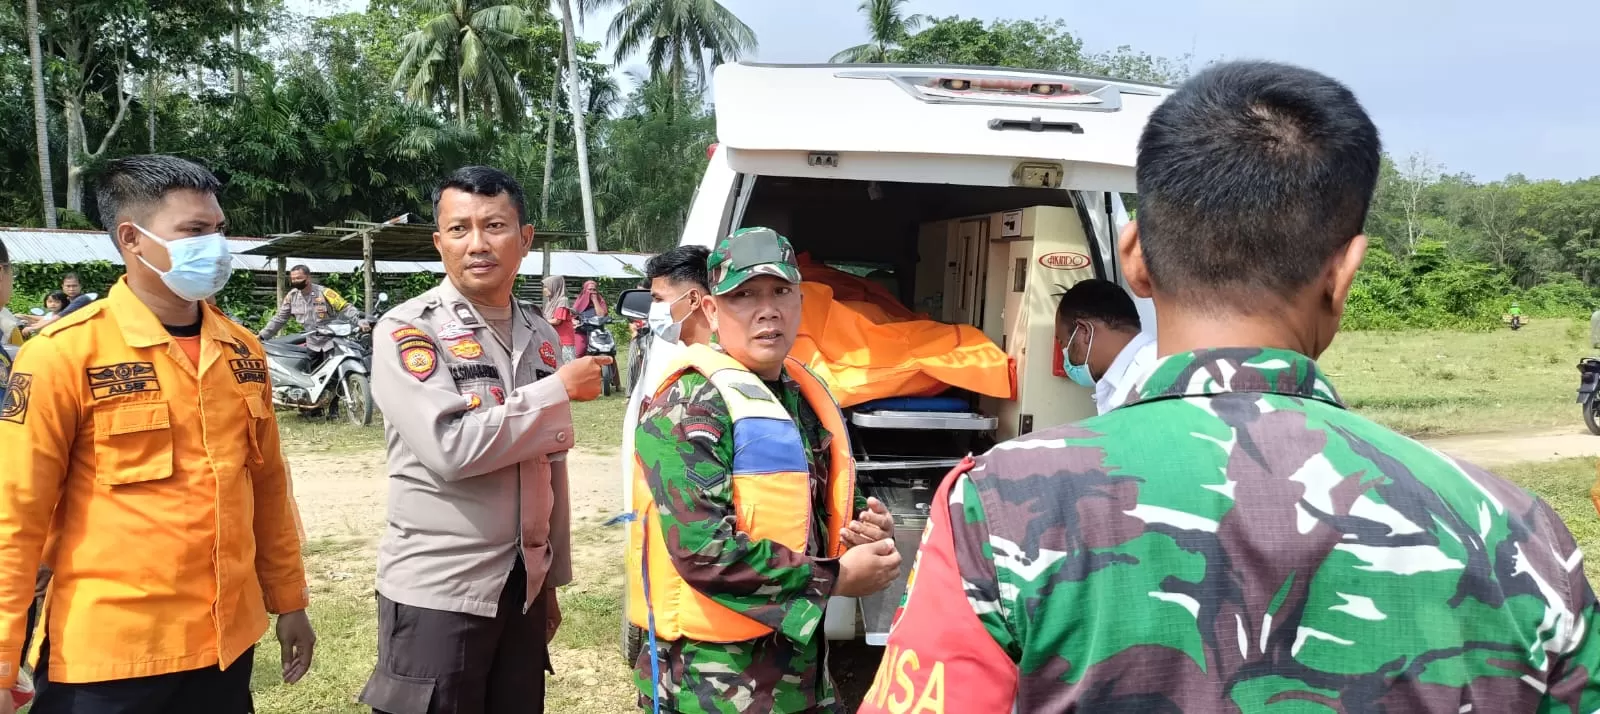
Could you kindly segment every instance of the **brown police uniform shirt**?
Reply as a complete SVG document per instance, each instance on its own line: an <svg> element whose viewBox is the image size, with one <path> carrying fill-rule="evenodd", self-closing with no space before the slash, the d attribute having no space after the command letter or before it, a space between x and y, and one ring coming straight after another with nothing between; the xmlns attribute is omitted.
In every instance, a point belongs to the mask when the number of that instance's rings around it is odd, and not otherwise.
<svg viewBox="0 0 1600 714"><path fill-rule="evenodd" d="M389 473L388 524L379 549L378 591L391 600L405 605L495 617L500 592L519 552L526 562L528 585L525 609L543 589L571 582L568 486L565 453L575 443L570 406L562 381L552 377L559 366L558 336L533 306L514 302L510 311L510 345L497 335L484 315L446 279L437 287L387 312L374 331L374 399L385 415Z"/></svg>

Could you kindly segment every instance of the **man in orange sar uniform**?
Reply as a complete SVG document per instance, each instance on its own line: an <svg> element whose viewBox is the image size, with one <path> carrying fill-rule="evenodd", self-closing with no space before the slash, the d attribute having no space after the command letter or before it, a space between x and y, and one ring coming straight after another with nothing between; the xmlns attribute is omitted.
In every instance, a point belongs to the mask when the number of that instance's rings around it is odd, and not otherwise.
<svg viewBox="0 0 1600 714"><path fill-rule="evenodd" d="M297 682L310 667L314 637L305 609L308 597L294 515L261 346L256 337L204 301L223 287L231 271L216 177L199 165L164 155L114 160L98 182L99 211L127 266L127 275L102 299L45 328L18 356L0 418L0 449L7 461L0 473L0 688L11 688L17 679L27 611L41 557L55 572L44 602L34 714L245 714L253 709L249 687L254 645L267 629L269 611L276 613L285 682ZM12 699L0 695L0 714L12 714Z"/></svg>

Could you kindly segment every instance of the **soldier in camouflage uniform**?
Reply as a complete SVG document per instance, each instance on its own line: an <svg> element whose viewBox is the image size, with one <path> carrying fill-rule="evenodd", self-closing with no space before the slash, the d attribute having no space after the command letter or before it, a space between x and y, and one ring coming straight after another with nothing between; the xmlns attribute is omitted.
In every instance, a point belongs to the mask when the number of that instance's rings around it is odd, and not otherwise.
<svg viewBox="0 0 1600 714"><path fill-rule="evenodd" d="M1141 220L1122 232L1120 254L1130 288L1156 301L1160 350L1167 354L1121 409L1005 443L965 466L942 486L882 668L862 712L1311 712L1592 712L1600 708L1596 601L1573 538L1549 506L1518 486L1410 440L1347 410L1313 359L1331 343L1368 240L1360 233L1380 168L1377 130L1346 87L1315 72L1267 63L1231 63L1209 69L1187 82L1153 114L1141 140L1137 169Z"/></svg>
<svg viewBox="0 0 1600 714"><path fill-rule="evenodd" d="M826 645L821 623L830 595L859 597L880 591L899 574L899 558L892 544L893 522L882 503L859 496L847 447L824 422L839 424L839 411L827 395L805 394L802 382L821 384L797 362L785 359L800 327L799 273L787 240L768 229L748 229L722 241L709 257L711 293L703 302L719 347L691 346L685 359L695 367L667 371L636 431L637 464L635 489L655 507L636 508L646 529L650 518L659 519L661 545L647 541L633 552L664 552L682 583L706 600L693 610L710 612L711 627L761 626L768 634L744 641L662 637L654 651L647 645L635 666L640 706L679 713L757 714L842 711L826 671ZM807 503L743 503L732 485L741 477L734 444L740 441L739 420L703 364L729 359L753 378L737 386L745 396L767 404L774 400L798 429L811 497L811 517L794 548L746 532L747 509L785 523ZM663 626L676 617L656 602L652 622ZM638 555L630 558L630 589L639 589ZM647 597L630 595L630 607L641 607ZM643 585L659 592L668 586L658 580Z"/></svg>

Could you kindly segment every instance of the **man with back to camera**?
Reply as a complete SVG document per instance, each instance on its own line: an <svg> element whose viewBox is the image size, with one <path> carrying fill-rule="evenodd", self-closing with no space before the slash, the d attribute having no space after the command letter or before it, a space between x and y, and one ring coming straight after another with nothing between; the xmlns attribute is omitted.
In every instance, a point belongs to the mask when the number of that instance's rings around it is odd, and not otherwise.
<svg viewBox="0 0 1600 714"><path fill-rule="evenodd" d="M862 712L901 711L935 699L948 712L1132 711L1205 713L1292 710L1425 713L1595 711L1600 704L1597 604L1574 539L1549 505L1503 479L1448 457L1346 410L1313 359L1331 344L1368 241L1361 231L1380 171L1378 130L1346 86L1315 72L1273 63L1235 62L1210 67L1185 83L1153 113L1140 141L1137 170L1141 220L1124 228L1119 253L1132 292L1155 299L1162 359L1128 403L1106 415L1022 437L962 465L937 493L908 598L892 629L885 661Z"/></svg>
<svg viewBox="0 0 1600 714"><path fill-rule="evenodd" d="M789 241L768 228L748 228L722 240L708 258L709 291L702 304L717 347L697 343L681 351L650 390L655 396L636 428L632 523L627 559L629 620L654 635L639 654L634 677L642 709L685 714L787 714L843 711L828 675L823 616L830 595L861 597L883 590L899 573L899 557L893 543L893 520L879 501L861 498L842 415L821 380L788 356L801 324L800 274Z"/></svg>
<svg viewBox="0 0 1600 714"><path fill-rule="evenodd" d="M1061 297L1056 316L1056 338L1063 351L1063 362L1069 379L1082 386L1094 389L1094 400L1099 414L1105 414L1126 401L1130 388L1156 363L1156 340L1153 334L1142 331L1138 312L1132 299L1121 287L1109 281L1091 278L1077 283Z"/></svg>
<svg viewBox="0 0 1600 714"><path fill-rule="evenodd" d="M47 327L21 350L0 420L0 450L8 460L0 475L0 688L13 687L21 661L24 619L42 560L55 571L44 602L34 714L154 714L162 712L252 712L250 685L254 648L275 612L285 681L297 682L310 667L315 639L305 611L308 594L262 349L254 336L203 302L222 288L232 272L216 178L205 168L172 156L138 156L111 161L96 183L99 211L126 265L126 274L105 297ZM0 696L0 714L11 712L11 698Z"/></svg>
<svg viewBox="0 0 1600 714"><path fill-rule="evenodd" d="M550 670L548 644L562 620L554 589L572 580L566 452L576 443L570 403L598 397L603 357L584 357L563 365L557 353L559 338L535 306L514 299L514 280L534 241L534 227L526 222L524 193L515 179L496 169L475 165L453 172L434 193L435 243L447 275L438 286L386 312L373 337L374 400L386 416L389 473L388 524L378 549L378 662L359 700L377 712L402 714L518 714L544 711L544 673Z"/></svg>

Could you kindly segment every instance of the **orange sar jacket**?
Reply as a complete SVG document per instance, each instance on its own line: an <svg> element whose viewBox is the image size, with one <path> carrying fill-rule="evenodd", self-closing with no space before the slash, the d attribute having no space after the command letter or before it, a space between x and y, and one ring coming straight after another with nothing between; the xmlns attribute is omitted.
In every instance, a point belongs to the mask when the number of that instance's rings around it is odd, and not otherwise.
<svg viewBox="0 0 1600 714"><path fill-rule="evenodd" d="M48 637L51 681L79 683L135 678L233 664L265 633L268 613L305 609L308 598L293 507L273 410L262 348L255 337L214 308L203 305L199 370L123 280L108 296L49 326L19 353L0 418L0 597L0 688L15 683L28 608L41 555L54 572L41 619Z"/></svg>

